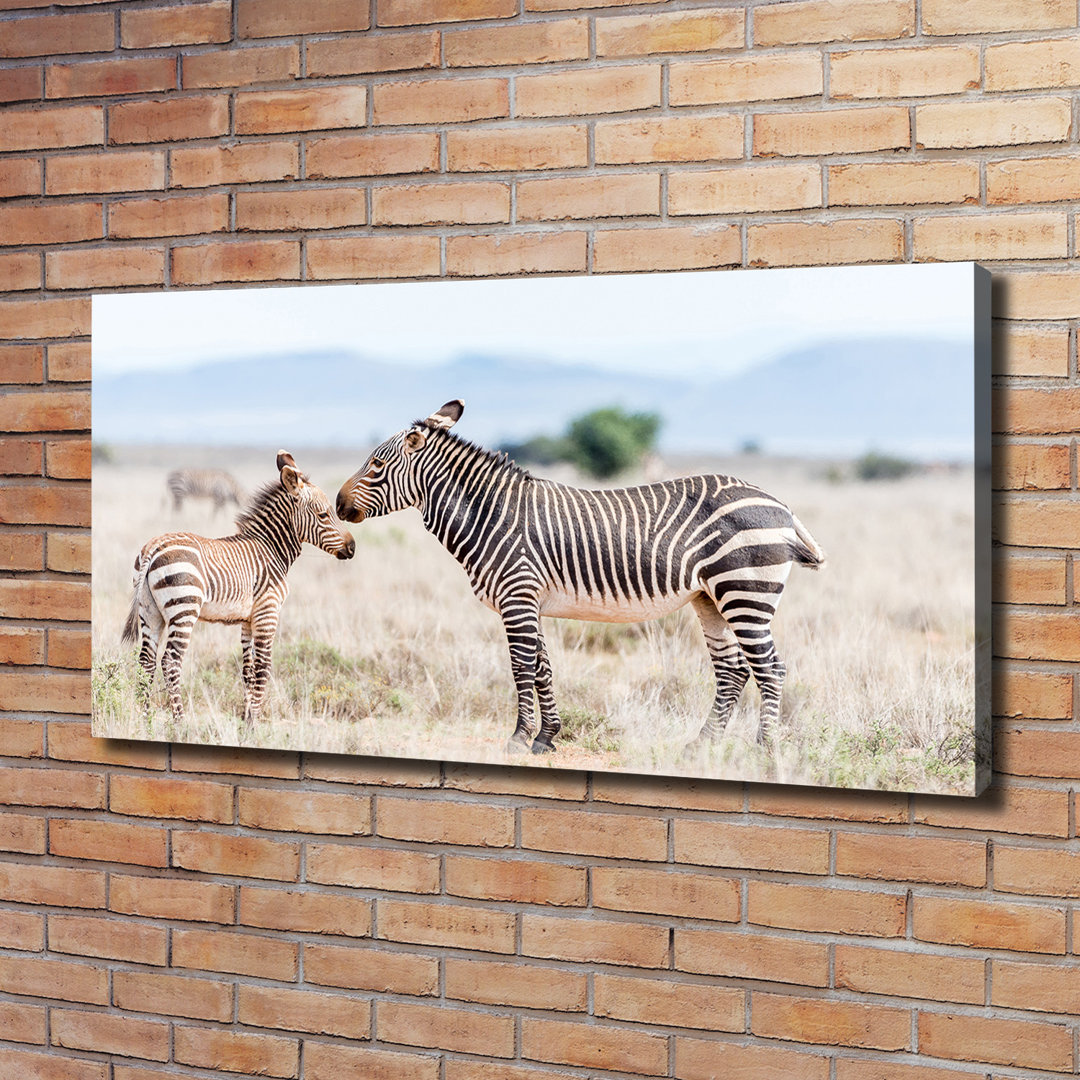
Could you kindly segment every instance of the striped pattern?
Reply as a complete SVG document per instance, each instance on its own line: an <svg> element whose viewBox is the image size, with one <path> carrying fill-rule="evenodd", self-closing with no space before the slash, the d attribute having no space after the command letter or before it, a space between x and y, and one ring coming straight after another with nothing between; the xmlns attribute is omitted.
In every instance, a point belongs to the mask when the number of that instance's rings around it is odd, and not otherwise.
<svg viewBox="0 0 1080 1080"><path fill-rule="evenodd" d="M237 534L213 540L182 531L161 535L147 542L135 560L132 603L123 633L124 641L139 641L139 661L147 675L147 695L155 673L159 656L174 722L184 721L179 679L183 660L194 626L199 620L240 625L243 652L244 722L251 724L257 719L264 700L280 609L288 594L287 574L306 541L341 559L351 558L356 548L351 534L342 528L325 493L300 472L290 454L283 451L277 457L280 478L264 487L237 520Z"/></svg>
<svg viewBox="0 0 1080 1080"><path fill-rule="evenodd" d="M166 480L167 488L173 499L173 509L178 511L182 509L185 499L192 498L206 498L212 500L215 512L222 509L228 501L240 506L245 498L244 490L231 474L221 469L192 469L175 470L169 473Z"/></svg>
<svg viewBox="0 0 1080 1080"><path fill-rule="evenodd" d="M413 505L421 511L426 525L465 569L477 596L503 616L518 699L518 717L511 747L527 745L533 734L533 692L539 704L540 729L532 743L533 752L549 752L560 725L551 685L551 671L540 622L543 615L617 622L654 618L691 603L700 620L716 677L716 700L693 747L707 744L721 734L751 673L762 694L758 741L770 741L777 716L785 672L771 635L771 623L793 563L818 568L826 557L806 529L785 505L757 487L727 476L695 476L617 490L583 490L535 478L505 458L464 441L448 431L462 413L463 403L456 401L384 442L338 493L338 511L343 520L358 521Z"/></svg>

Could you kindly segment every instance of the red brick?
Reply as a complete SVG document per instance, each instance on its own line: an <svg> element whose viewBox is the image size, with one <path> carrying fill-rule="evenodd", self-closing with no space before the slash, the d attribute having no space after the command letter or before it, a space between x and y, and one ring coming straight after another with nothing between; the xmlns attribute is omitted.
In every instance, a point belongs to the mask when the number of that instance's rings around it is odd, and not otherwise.
<svg viewBox="0 0 1080 1080"><path fill-rule="evenodd" d="M674 853L676 862L700 865L734 867L745 869L762 869L793 873L824 874L828 872L830 837L826 831L805 830L793 835L789 827L778 829L696 820L675 822Z"/></svg>
<svg viewBox="0 0 1080 1080"><path fill-rule="evenodd" d="M45 74L46 96L51 99L108 96L137 93L165 92L176 88L176 64L174 56L160 56L99 60L66 64L48 64Z"/></svg>
<svg viewBox="0 0 1080 1080"><path fill-rule="evenodd" d="M668 1058L666 1037L622 1027L525 1018L522 1022L522 1056L527 1059L593 1069L627 1071L657 1076L666 1071Z"/></svg>
<svg viewBox="0 0 1080 1080"><path fill-rule="evenodd" d="M1000 448L993 461L993 485L996 490L1060 490L1070 488L1070 447L1062 445L1026 444L1011 443ZM995 591L995 600L1005 599Z"/></svg>
<svg viewBox="0 0 1080 1080"><path fill-rule="evenodd" d="M23 252L0 254L0 282L6 290L11 292L38 289L42 286L41 259L37 253Z"/></svg>
<svg viewBox="0 0 1080 1080"><path fill-rule="evenodd" d="M371 1002L346 995L319 993L308 990L290 990L262 986L242 985L239 989L238 1019L241 1024L279 1031L300 1031L358 1039L370 1039L371 1021Z"/></svg>
<svg viewBox="0 0 1080 1080"><path fill-rule="evenodd" d="M90 506L89 493L84 487L74 488L69 485L43 485L0 488L0 519L9 523L90 526ZM58 680L52 687L52 697L84 700L86 696L70 685ZM73 616L70 610L57 615L60 619L71 620ZM29 587L46 583L17 583Z"/></svg>
<svg viewBox="0 0 1080 1080"><path fill-rule="evenodd" d="M236 282L278 280L297 280L300 276L300 245L298 241L235 241L231 242L174 247L172 253L172 280L174 284L215 284L221 282Z"/></svg>
<svg viewBox="0 0 1080 1080"><path fill-rule="evenodd" d="M309 41L307 45L307 72L310 77L344 75L396 71L418 70L439 67L439 34L435 31L414 33L384 34L367 38L355 37Z"/></svg>
<svg viewBox="0 0 1080 1080"><path fill-rule="evenodd" d="M524 807L521 812L521 845L526 848L588 855L662 861L667 857L667 827L664 821L653 816L613 814L601 812Z"/></svg>
<svg viewBox="0 0 1080 1080"><path fill-rule="evenodd" d="M598 122L595 127L595 155L597 164L649 163L656 161L713 161L742 158L743 154L743 119L732 114L712 117L677 116L654 119L642 119Z"/></svg>
<svg viewBox="0 0 1080 1080"><path fill-rule="evenodd" d="M601 114L651 108L661 104L661 70L659 65L638 64L571 71L531 76L518 76L515 81L515 115L519 117L535 117Z"/></svg>
<svg viewBox="0 0 1080 1080"><path fill-rule="evenodd" d="M49 755L51 759L87 762L145 769L163 770L167 763L167 748L163 744L116 741L91 737L91 724L63 721L51 724L49 730ZM79 539L89 540L89 535Z"/></svg>
<svg viewBox="0 0 1080 1080"><path fill-rule="evenodd" d="M774 1077L782 1077L786 1080L829 1080L829 1059L818 1055L801 1053L765 1045L741 1045L734 1043L678 1037L676 1041L675 1076L681 1080L714 1080L718 1075L730 1080L770 1080Z"/></svg>
<svg viewBox="0 0 1080 1080"><path fill-rule="evenodd" d="M382 1080L441 1080L439 1059L430 1055L420 1055L397 1052L388 1053L378 1050L307 1041L305 1045L304 1056L305 1080L338 1080L347 1069L346 1075Z"/></svg>
<svg viewBox="0 0 1080 1080"><path fill-rule="evenodd" d="M108 1080L106 1074L109 1067L107 1063L81 1059L70 1059L60 1058L51 1053L42 1053L0 1048L0 1069L23 1080Z"/></svg>
<svg viewBox="0 0 1080 1080"><path fill-rule="evenodd" d="M993 595L1005 603L1035 603L1060 605L1066 602L1066 563L1063 557L1035 557L1011 556L1008 560L995 566L992 579Z"/></svg>
<svg viewBox="0 0 1080 1080"><path fill-rule="evenodd" d="M67 1002L104 1005L108 1003L108 971L102 967L36 957L20 957L0 955L0 974L6 993L55 999L58 987L63 987L63 999ZM53 1080L50 1072L47 1080Z"/></svg>
<svg viewBox="0 0 1080 1080"><path fill-rule="evenodd" d="M290 191L239 192L236 196L236 226L238 230L269 231L288 231L338 228L366 224L366 206L363 190L354 188L320 188Z"/></svg>
<svg viewBox="0 0 1080 1080"><path fill-rule="evenodd" d="M0 71L0 102L11 102L37 100L42 98L42 68L26 66Z"/></svg>
<svg viewBox="0 0 1080 1080"><path fill-rule="evenodd" d="M814 112L760 113L754 119L753 153L757 157L836 155L908 148L911 142L908 108L897 106L875 106L873 107L832 109Z"/></svg>
<svg viewBox="0 0 1080 1080"><path fill-rule="evenodd" d="M43 538L39 535L23 533L0 534L0 561L9 570L41 570L43 562Z"/></svg>
<svg viewBox="0 0 1080 1080"><path fill-rule="evenodd" d="M900 221L874 219L852 220L823 223L796 222L756 225L748 227L747 258L750 266L786 266L847 264L896 261L900 259L904 247L903 227Z"/></svg>
<svg viewBox="0 0 1080 1080"><path fill-rule="evenodd" d="M361 127L366 124L367 88L362 86L328 86L314 89L297 89L282 91L248 92L237 95L235 111L235 129L238 134L260 134Z"/></svg>
<svg viewBox="0 0 1080 1080"><path fill-rule="evenodd" d="M986 89L990 91L1019 90L1080 85L1080 41L1067 39L1026 42L1011 42L986 49Z"/></svg>
<svg viewBox="0 0 1080 1080"><path fill-rule="evenodd" d="M11 384L22 383L42 383L44 371L43 365L44 351L40 346L34 345L0 346L0 382ZM40 442L17 441L5 439L3 443L3 463L5 474L40 474ZM24 464L32 466L26 469L21 468Z"/></svg>
<svg viewBox="0 0 1080 1080"><path fill-rule="evenodd" d="M42 769L7 766L0 773L0 801L7 805L60 807L76 809L102 809L105 801L105 777L95 773L53 768Z"/></svg>
<svg viewBox="0 0 1080 1080"><path fill-rule="evenodd" d="M307 143L306 160L307 177L314 179L353 176L367 176L418 173L438 171L439 137L437 133L412 133L346 136L312 140Z"/></svg>
<svg viewBox="0 0 1080 1080"><path fill-rule="evenodd" d="M278 831L351 836L368 835L371 831L371 797L323 792L292 792L275 789L241 788L239 795L238 824L254 828Z"/></svg>
<svg viewBox="0 0 1080 1080"><path fill-rule="evenodd" d="M44 726L39 720L18 720L9 718L0 724L0 756L9 756L31 758L44 756L43 744Z"/></svg>
<svg viewBox="0 0 1080 1080"><path fill-rule="evenodd" d="M596 20L596 47L598 56L627 56L710 51L741 48L745 42L745 13L741 10L705 10L701 11L658 12L624 17L610 17Z"/></svg>
<svg viewBox="0 0 1080 1080"><path fill-rule="evenodd" d="M163 237L227 231L229 224L229 197L223 193L204 195L124 200L111 203L108 208L108 228L111 239L123 239Z"/></svg>
<svg viewBox="0 0 1080 1080"><path fill-rule="evenodd" d="M432 996L439 992L439 961L433 957L366 947L358 948L306 943L304 949L304 975L307 983L384 993Z"/></svg>
<svg viewBox="0 0 1080 1080"><path fill-rule="evenodd" d="M167 832L163 829L144 826L135 826L109 821L60 820L52 821L50 829L50 852L55 855L108 862L131 863L160 867L167 866Z"/></svg>
<svg viewBox="0 0 1080 1080"><path fill-rule="evenodd" d="M682 872L597 866L592 869L592 902L595 907L623 911L734 922L739 920L741 908L741 890L737 879Z"/></svg>
<svg viewBox="0 0 1080 1080"><path fill-rule="evenodd" d="M202 187L297 179L299 175L299 148L295 142L276 141L219 146L182 147L170 151L171 185L179 188Z"/></svg>
<svg viewBox="0 0 1080 1080"><path fill-rule="evenodd" d="M1074 1016L1080 1008L1080 970L1074 966L1063 966L1058 963L1040 963L1000 960L995 959L992 964L992 1004L1010 1008L1048 1012Z"/></svg>
<svg viewBox="0 0 1080 1080"><path fill-rule="evenodd" d="M0 161L0 198L12 198L21 196L41 194L42 186L42 167L38 160L30 158L14 158Z"/></svg>
<svg viewBox="0 0 1080 1080"><path fill-rule="evenodd" d="M1071 272L1037 271L1010 272L1004 270L994 278L1001 281L1003 302L999 305L1001 318L1024 320L1076 318L1080 311L1080 275Z"/></svg>
<svg viewBox="0 0 1080 1080"><path fill-rule="evenodd" d="M260 750L219 746L206 746L173 744L170 748L171 765L174 772L190 772L228 774L284 779L296 779L300 776L299 755L286 753L279 750Z"/></svg>
<svg viewBox="0 0 1080 1080"><path fill-rule="evenodd" d="M473 236L454 236L447 238L447 275L475 276L518 275L531 273L584 272L587 266L587 235L578 231L562 231L555 233L500 234Z"/></svg>
<svg viewBox="0 0 1080 1080"><path fill-rule="evenodd" d="M920 1052L930 1056L1058 1071L1072 1071L1074 1062L1072 1033L1066 1026L990 1017L933 1013L920 1010L918 1024Z"/></svg>
<svg viewBox="0 0 1080 1080"><path fill-rule="evenodd" d="M367 937L371 934L372 900L315 891L241 887L239 922L245 925L309 933L354 937Z"/></svg>
<svg viewBox="0 0 1080 1080"><path fill-rule="evenodd" d="M6 810L0 816L0 851L15 852L25 854L44 854L46 843L46 818L13 813ZM0 930L0 947L7 948L23 947L11 944ZM14 913L5 912L5 920Z"/></svg>
<svg viewBox="0 0 1080 1080"><path fill-rule="evenodd" d="M917 795L914 800L915 822L943 827L969 829L984 832L1010 833L1040 836L1063 837L1068 835L1068 798L1063 792L1009 787L989 789L978 801Z"/></svg>
<svg viewBox="0 0 1080 1080"><path fill-rule="evenodd" d="M668 212L673 215L726 214L808 208L822 205L822 184L819 166L799 164L728 168L677 174L670 177L668 191Z"/></svg>
<svg viewBox="0 0 1080 1080"><path fill-rule="evenodd" d="M55 244L97 239L103 235L101 204L93 202L54 204L43 202L34 204L15 204L0 208L0 246Z"/></svg>
<svg viewBox="0 0 1080 1080"><path fill-rule="evenodd" d="M150 101L136 101L109 106L109 144L175 142L225 135L229 128L229 103L226 95L207 95Z"/></svg>
<svg viewBox="0 0 1080 1080"><path fill-rule="evenodd" d="M588 131L584 125L537 125L519 129L509 128L488 128L456 130L446 133L448 169L455 172L512 172L560 168L584 167L588 161Z"/></svg>
<svg viewBox="0 0 1080 1080"><path fill-rule="evenodd" d="M378 915L378 937L387 940L490 952L512 953L515 949L515 916L507 912L472 906L380 899Z"/></svg>
<svg viewBox="0 0 1080 1080"><path fill-rule="evenodd" d="M230 983L209 979L139 971L116 971L113 976L113 1003L122 1010L229 1023L233 1017L234 990Z"/></svg>
<svg viewBox="0 0 1080 1080"><path fill-rule="evenodd" d="M517 960L507 963L448 957L445 961L445 993L450 998L511 1008L543 1009L557 1011L585 1012L588 1008L587 976L553 967L522 963Z"/></svg>
<svg viewBox="0 0 1080 1080"><path fill-rule="evenodd" d="M769 5L754 14L754 44L759 45L777 45L837 41L886 40L913 36L915 29L915 5L913 0L803 0L775 5Z"/></svg>
<svg viewBox="0 0 1080 1080"><path fill-rule="evenodd" d="M752 996L751 1031L759 1036L825 1045L853 1046L895 1051L909 1049L911 1036L911 1013L908 1009L869 1005L848 1001L839 1001L755 992Z"/></svg>
<svg viewBox="0 0 1080 1080"><path fill-rule="evenodd" d="M307 274L312 280L349 279L382 279L390 277L417 277L434 276L440 274L440 245L437 236L373 236L369 237L312 239L307 242Z"/></svg>
<svg viewBox="0 0 1080 1080"><path fill-rule="evenodd" d="M1003 728L994 734L994 772L1007 775L1074 778L1080 773L1076 764L1063 755L1074 754L1080 747L1080 733L1055 731L1014 729Z"/></svg>
<svg viewBox="0 0 1080 1080"><path fill-rule="evenodd" d="M204 832L174 832L172 840L172 862L174 866L212 873L288 881L298 881L300 852L298 843L285 843L251 836Z"/></svg>
<svg viewBox="0 0 1080 1080"><path fill-rule="evenodd" d="M86 336L90 334L90 300L88 296L70 299L54 299L23 301L9 301L0 303L0 338L15 339L44 338L60 338ZM3 430L13 430L6 416L1 426ZM48 424L34 430L49 430ZM69 401L68 405L77 407L77 402Z"/></svg>
<svg viewBox="0 0 1080 1080"><path fill-rule="evenodd" d="M223 42L230 41L232 33L231 3L227 0L209 0L209 2L177 4L121 11L120 24L121 47L129 49L139 49Z"/></svg>
<svg viewBox="0 0 1080 1080"><path fill-rule="evenodd" d="M1030 849L998 844L994 848L994 887L996 891L1043 896L1080 897L1080 855L1075 852L1042 848Z"/></svg>
<svg viewBox="0 0 1080 1080"><path fill-rule="evenodd" d="M510 219L510 187L507 183L487 182L460 182L418 185L398 185L375 188L372 194L372 218L375 225L404 225L508 223Z"/></svg>
<svg viewBox="0 0 1080 1080"><path fill-rule="evenodd" d="M914 937L919 940L986 948L1058 954L1065 954L1066 909L1008 902L993 902L917 895L914 899Z"/></svg>
<svg viewBox="0 0 1080 1080"><path fill-rule="evenodd" d="M853 992L982 1005L985 994L985 962L981 957L946 955L885 949L838 945L835 952L836 986Z"/></svg>
<svg viewBox="0 0 1080 1080"><path fill-rule="evenodd" d="M839 833L836 839L836 874L844 876L875 879L983 887L986 883L986 845L982 843L933 837L900 836L866 833Z"/></svg>
<svg viewBox="0 0 1080 1080"><path fill-rule="evenodd" d="M1015 659L1042 660L1069 662L1080 660L1080 641L1077 637L1080 620L1073 612L1011 613L1007 618L1003 612L994 618L994 650L996 655ZM1003 541L1015 543L1032 543L1031 539L1019 533L1010 533L1002 536ZM1048 544L1056 543L1055 539L1049 536L1042 542Z"/></svg>
<svg viewBox="0 0 1080 1080"><path fill-rule="evenodd" d="M597 973L594 977L594 1015L636 1023L713 1031L743 1032L745 1020L745 991L739 988L670 981L667 977L645 978L617 976Z"/></svg>
<svg viewBox="0 0 1080 1080"><path fill-rule="evenodd" d="M1050 157L1010 159L986 163L987 203L991 205L1064 202L1072 203L1080 199L1080 164L1074 154Z"/></svg>
<svg viewBox="0 0 1080 1080"><path fill-rule="evenodd" d="M230 823L233 819L233 789L231 785L180 778L145 777L121 774L111 777L110 796L110 808L113 813L136 816L169 818L222 823Z"/></svg>
<svg viewBox="0 0 1080 1080"><path fill-rule="evenodd" d="M576 18L502 26L494 34L490 27L444 32L443 38L446 62L449 67L482 67L520 65L589 59L589 25L587 19Z"/></svg>
<svg viewBox="0 0 1080 1080"><path fill-rule="evenodd" d="M5 110L5 123L0 135L0 152L96 145L102 144L104 137L104 113L100 106L77 106Z"/></svg>
<svg viewBox="0 0 1080 1080"><path fill-rule="evenodd" d="M691 930L677 927L675 933L675 966L677 970L719 976L821 987L828 985L829 977L828 947L824 944L795 938L734 930Z"/></svg>
<svg viewBox="0 0 1080 1080"><path fill-rule="evenodd" d="M497 858L476 858L448 855L445 859L445 891L450 894L469 898L542 904L583 906L587 901L587 873L585 868L528 860Z"/></svg>
<svg viewBox="0 0 1080 1080"><path fill-rule="evenodd" d="M514 1057L515 1017L448 1007L444 1004L430 1005L393 1001L381 1001L377 1009L376 1032L380 1042L472 1053L481 1045L486 1056L507 1058Z"/></svg>
<svg viewBox="0 0 1080 1080"><path fill-rule="evenodd" d="M418 24L469 21L476 19L500 19L511 18L518 13L517 0L377 0L377 21L380 26L400 26Z"/></svg>
<svg viewBox="0 0 1080 1080"><path fill-rule="evenodd" d="M665 227L657 228L605 229L594 232L593 267L597 273L687 269L702 269L738 265L743 257L739 226L731 225L719 227L696 226L679 228Z"/></svg>
<svg viewBox="0 0 1080 1080"><path fill-rule="evenodd" d="M236 888L230 885L168 877L124 876L113 873L110 878L109 909L124 914L155 918L228 924L235 920Z"/></svg>
<svg viewBox="0 0 1080 1080"><path fill-rule="evenodd" d="M507 80L494 78L478 79L453 78L377 84L373 89L373 121L376 125L442 123L455 123L509 116L509 93Z"/></svg>
<svg viewBox="0 0 1080 1080"><path fill-rule="evenodd" d="M369 9L350 0L308 0L301 6L286 0L238 0L237 7L238 36L243 37L272 37L305 34L319 34L368 29L370 25Z"/></svg>
<svg viewBox="0 0 1080 1080"><path fill-rule="evenodd" d="M522 934L521 951L523 955L588 963L601 963L656 968L666 966L668 954L668 933L665 927L651 924L609 921L591 917L568 917L525 914L522 919Z"/></svg>
<svg viewBox="0 0 1080 1080"><path fill-rule="evenodd" d="M975 203L979 196L979 171L976 162L942 161L856 163L828 167L828 198L830 206L856 206Z"/></svg>
<svg viewBox="0 0 1080 1080"><path fill-rule="evenodd" d="M850 52L835 52L830 55L830 96L837 99L866 98L926 97L961 93L978 87L980 82L979 51L976 46L949 46L921 48L858 50Z"/></svg>
<svg viewBox="0 0 1080 1080"><path fill-rule="evenodd" d="M48 927L48 947L52 952L69 954L80 957L95 957L147 964L164 965L168 962L168 934L164 928L134 924L127 920L76 916L50 915Z"/></svg>
<svg viewBox="0 0 1080 1080"><path fill-rule="evenodd" d="M184 89L199 88L219 88L251 85L260 83L289 81L298 77L300 68L300 49L296 44L248 48L230 52L223 50L182 56L182 81Z"/></svg>
<svg viewBox="0 0 1080 1080"><path fill-rule="evenodd" d="M763 881L750 881L748 901L748 921L753 924L816 932L893 937L904 936L906 921L906 899L903 894L782 884Z"/></svg>
<svg viewBox="0 0 1080 1080"><path fill-rule="evenodd" d="M91 445L88 439L79 438L59 441L49 441L45 443L46 475L58 479L90 479L91 463Z"/></svg>
<svg viewBox="0 0 1080 1080"><path fill-rule="evenodd" d="M913 250L916 261L940 261L1049 259L1066 256L1068 249L1068 223L1065 213L1031 213L1013 214L1000 212L990 214L942 215L914 220Z"/></svg>
<svg viewBox="0 0 1080 1080"><path fill-rule="evenodd" d="M69 621L75 613L85 618L85 607L89 599L86 583L80 582L18 580L0 580L0 601L10 614L29 619L53 619Z"/></svg>
<svg viewBox="0 0 1080 1080"><path fill-rule="evenodd" d="M181 1063L203 1068L225 1067L226 1071L264 1076L293 1078L299 1076L299 1040L273 1036L177 1025L175 1029L174 1059Z"/></svg>
<svg viewBox="0 0 1080 1080"><path fill-rule="evenodd" d="M114 17L112 11L68 13L5 21L5 32L0 44L0 58L12 58L77 53L106 52L113 50L115 42Z"/></svg>
<svg viewBox="0 0 1080 1080"><path fill-rule="evenodd" d="M46 254L46 283L48 288L56 290L71 289L87 289L164 284L165 254L163 249L136 247L117 247L119 248L63 251L51 251Z"/></svg>
<svg viewBox="0 0 1080 1080"><path fill-rule="evenodd" d="M46 1027L46 1012L45 1007L13 1002L0 1002L0 1031L5 1041L43 1045L47 1042Z"/></svg>
<svg viewBox="0 0 1080 1080"><path fill-rule="evenodd" d="M296 980L299 960L299 948L297 944L281 939L236 932L177 929L172 932L173 943L171 963L173 967L238 974L279 981L290 982Z"/></svg>
<svg viewBox="0 0 1080 1080"><path fill-rule="evenodd" d="M164 189L165 184L165 154L161 151L130 151L52 156L46 162L46 194L53 195Z"/></svg>
<svg viewBox="0 0 1080 1080"><path fill-rule="evenodd" d="M1062 142L1068 139L1071 128L1071 113L1068 99L1049 97L1008 100L978 100L920 105L916 107L915 125L916 143L919 148L950 148L1017 145L1028 143Z"/></svg>
<svg viewBox="0 0 1080 1080"><path fill-rule="evenodd" d="M440 891L440 860L438 855L418 851L355 846L351 844L309 844L307 845L306 876L308 881L349 887L413 893L436 893Z"/></svg>

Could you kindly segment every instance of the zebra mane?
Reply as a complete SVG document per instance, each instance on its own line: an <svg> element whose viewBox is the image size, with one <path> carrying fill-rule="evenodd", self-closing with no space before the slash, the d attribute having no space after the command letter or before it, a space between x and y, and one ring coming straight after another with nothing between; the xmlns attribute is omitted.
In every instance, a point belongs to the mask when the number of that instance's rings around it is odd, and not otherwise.
<svg viewBox="0 0 1080 1080"><path fill-rule="evenodd" d="M507 453L483 447L451 431L443 429L435 429L430 434L440 434L462 449L474 459L483 460L490 463L501 471L514 476L531 480L536 479L529 471L516 463ZM417 421L416 425L422 425L425 421Z"/></svg>
<svg viewBox="0 0 1080 1080"><path fill-rule="evenodd" d="M253 526L257 525L263 521L266 508L274 503L285 491L280 479L267 482L254 493L247 507L238 514L235 520L238 532L243 532ZM304 481L308 482L307 476L302 474Z"/></svg>

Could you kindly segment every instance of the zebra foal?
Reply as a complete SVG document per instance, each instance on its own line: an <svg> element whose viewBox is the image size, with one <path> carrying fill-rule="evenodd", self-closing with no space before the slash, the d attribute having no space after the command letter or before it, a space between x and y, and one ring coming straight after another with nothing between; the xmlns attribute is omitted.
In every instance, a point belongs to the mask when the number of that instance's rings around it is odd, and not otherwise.
<svg viewBox="0 0 1080 1080"><path fill-rule="evenodd" d="M356 542L337 518L326 494L300 471L291 455L283 450L276 456L279 479L264 486L237 519L237 533L215 540L184 532L167 533L149 540L135 559L132 601L121 639L127 642L139 641L139 661L152 682L159 656L174 722L184 721L179 679L183 659L195 622L202 621L241 625L244 723L252 724L259 716L266 690L280 609L288 594L287 573L307 542L343 560L353 557Z"/></svg>
<svg viewBox="0 0 1080 1080"><path fill-rule="evenodd" d="M702 475L616 490L584 490L536 478L504 457L465 441L449 430L462 415L464 403L456 399L382 443L337 493L337 511L343 520L357 522L407 507L418 508L427 527L467 571L476 596L503 617L517 697L517 723L508 748L524 749L533 735L533 693L539 705L540 728L532 742L533 753L551 752L560 723L552 688L552 674L541 626L541 615L622 623L659 617L690 602L700 620L715 674L716 694L710 714L691 748L711 741L721 734L751 673L762 695L757 741L771 740L786 670L775 649L770 626L793 562L816 569L826 558L810 534L786 506L762 490L729 476Z"/></svg>
<svg viewBox="0 0 1080 1080"><path fill-rule="evenodd" d="M166 485L173 499L173 510L181 511L186 498L207 498L213 501L214 512L220 511L228 501L239 507L244 499L244 490L231 474L222 469L192 469L172 470L166 478Z"/></svg>

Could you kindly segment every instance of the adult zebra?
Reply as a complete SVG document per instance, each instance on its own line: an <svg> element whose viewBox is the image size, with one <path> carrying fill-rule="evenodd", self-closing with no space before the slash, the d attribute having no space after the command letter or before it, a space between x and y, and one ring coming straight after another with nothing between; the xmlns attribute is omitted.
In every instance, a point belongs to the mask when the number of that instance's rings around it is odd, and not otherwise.
<svg viewBox="0 0 1080 1080"><path fill-rule="evenodd" d="M307 542L343 560L353 557L356 542L336 517L327 495L300 471L290 453L281 450L276 457L279 479L264 486L237 519L237 533L215 540L184 532L163 534L148 541L135 560L132 601L121 639L139 642L139 662L153 681L159 655L174 722L183 722L180 677L182 662L195 623L199 620L241 625L244 722L251 724L257 719L265 696L280 608L288 594L287 573Z"/></svg>
<svg viewBox="0 0 1080 1080"><path fill-rule="evenodd" d="M715 739L723 730L751 672L762 694L757 741L769 741L777 718L785 670L774 645L770 626L793 562L817 569L826 558L807 530L784 504L756 487L730 477L702 475L616 490L583 490L536 478L503 456L475 446L449 431L463 413L464 403L456 399L380 444L337 494L337 510L342 519L354 522L411 506L419 508L425 524L467 571L475 594L503 617L517 697L517 724L508 746L523 749L533 734L533 691L539 704L541 724L531 747L534 753L550 752L560 726L540 619L542 615L613 622L653 619L691 602L702 626L717 681L713 708L692 747Z"/></svg>
<svg viewBox="0 0 1080 1080"><path fill-rule="evenodd" d="M220 510L230 501L239 507L244 500L245 494L243 489L236 479L224 469L208 468L201 469L190 468L170 471L166 479L166 485L173 499L173 509L180 511L186 498L207 498L212 500L215 512Z"/></svg>

